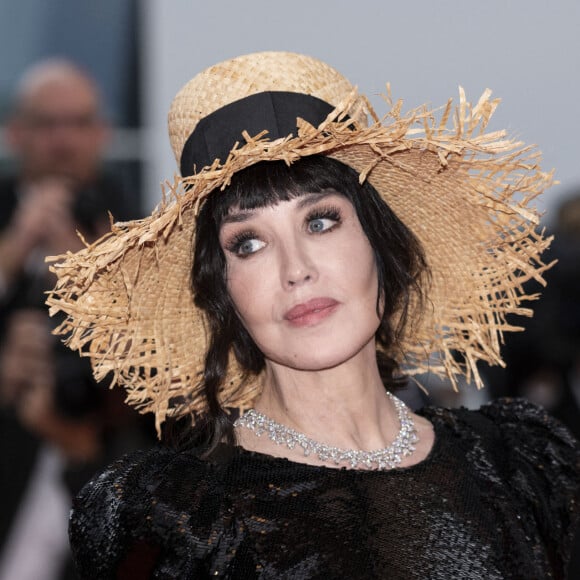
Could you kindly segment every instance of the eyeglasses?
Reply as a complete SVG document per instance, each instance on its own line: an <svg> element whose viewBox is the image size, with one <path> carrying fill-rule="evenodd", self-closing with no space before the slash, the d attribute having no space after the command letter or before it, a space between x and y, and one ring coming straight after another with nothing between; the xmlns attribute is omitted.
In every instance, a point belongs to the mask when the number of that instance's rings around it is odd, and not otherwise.
<svg viewBox="0 0 580 580"><path fill-rule="evenodd" d="M34 113L27 113L22 118L23 122L28 128L40 131L50 132L59 129L65 129L79 131L89 130L97 126L100 122L97 116L93 113L74 115L46 115Z"/></svg>

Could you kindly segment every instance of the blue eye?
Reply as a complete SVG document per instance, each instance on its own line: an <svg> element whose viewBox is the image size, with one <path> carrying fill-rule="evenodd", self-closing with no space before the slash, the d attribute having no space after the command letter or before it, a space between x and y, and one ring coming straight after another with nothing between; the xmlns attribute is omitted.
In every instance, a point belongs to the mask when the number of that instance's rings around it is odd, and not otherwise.
<svg viewBox="0 0 580 580"><path fill-rule="evenodd" d="M307 231L314 234L323 233L330 231L341 222L341 214L339 210L333 207L326 208L317 208L307 216Z"/></svg>
<svg viewBox="0 0 580 580"><path fill-rule="evenodd" d="M239 257L246 257L255 253L261 249L267 244L258 238L254 232L243 232L234 237L234 238L227 246L227 250Z"/></svg>
<svg viewBox="0 0 580 580"><path fill-rule="evenodd" d="M325 231L333 227L336 223L336 221L330 218L316 218L310 220L308 224L308 230L313 233L320 233Z"/></svg>
<svg viewBox="0 0 580 580"><path fill-rule="evenodd" d="M264 247L265 243L257 239L248 239L238 244L235 253L242 256L243 256L255 253L263 247Z"/></svg>

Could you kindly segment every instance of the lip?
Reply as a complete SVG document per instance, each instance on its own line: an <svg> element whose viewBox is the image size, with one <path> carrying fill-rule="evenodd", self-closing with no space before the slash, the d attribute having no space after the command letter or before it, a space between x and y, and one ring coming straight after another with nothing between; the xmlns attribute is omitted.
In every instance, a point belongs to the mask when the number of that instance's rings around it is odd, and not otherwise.
<svg viewBox="0 0 580 580"><path fill-rule="evenodd" d="M308 326L316 324L327 317L334 312L340 303L334 299L327 297L314 298L293 307L284 314L284 319L289 322L292 326Z"/></svg>

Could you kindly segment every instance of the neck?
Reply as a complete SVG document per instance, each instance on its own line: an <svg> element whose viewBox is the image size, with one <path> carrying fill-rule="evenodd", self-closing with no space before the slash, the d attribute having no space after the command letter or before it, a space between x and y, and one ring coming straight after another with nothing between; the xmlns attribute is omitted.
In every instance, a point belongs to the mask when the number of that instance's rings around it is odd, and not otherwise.
<svg viewBox="0 0 580 580"><path fill-rule="evenodd" d="M386 395L378 370L374 343L369 344L353 358L334 368L312 371L298 370L268 362L263 392L255 405L256 409L282 424L301 432L318 441L340 447L369 450L381 448L390 443L399 430L399 421L393 404Z"/></svg>

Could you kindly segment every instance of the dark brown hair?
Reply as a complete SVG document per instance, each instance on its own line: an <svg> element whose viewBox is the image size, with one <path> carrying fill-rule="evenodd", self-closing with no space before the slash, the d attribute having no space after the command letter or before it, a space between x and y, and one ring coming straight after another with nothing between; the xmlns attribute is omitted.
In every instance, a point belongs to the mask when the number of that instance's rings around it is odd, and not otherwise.
<svg viewBox="0 0 580 580"><path fill-rule="evenodd" d="M209 342L201 385L208 404L208 415L196 418L193 441L211 454L220 441L235 442L232 424L219 400L219 392L226 375L229 353L233 351L242 369L252 376L263 370L265 364L264 357L238 318L226 286L226 259L218 240L222 221L232 207L248 210L269 206L309 193L317 193L332 189L345 196L354 206L357 216L374 252L378 272L379 298L376 311L382 319L375 337L383 352L377 351L378 366L386 389L394 390L402 381L395 356L406 327L412 317L411 306L423 304L423 275L427 270L424 254L418 239L398 218L368 181L360 185L358 172L338 161L324 156L306 157L289 166L283 161L259 163L237 173L226 189L213 191L200 211L197 221L192 279L195 304L205 312L209 330Z"/></svg>

